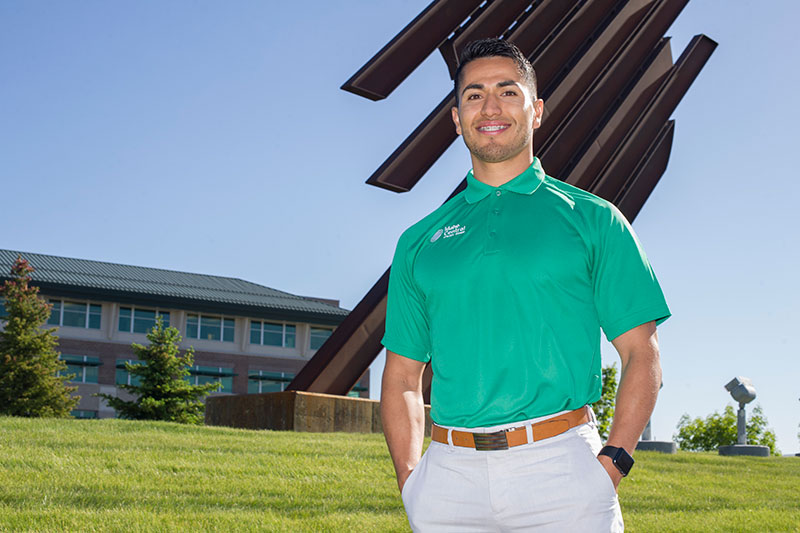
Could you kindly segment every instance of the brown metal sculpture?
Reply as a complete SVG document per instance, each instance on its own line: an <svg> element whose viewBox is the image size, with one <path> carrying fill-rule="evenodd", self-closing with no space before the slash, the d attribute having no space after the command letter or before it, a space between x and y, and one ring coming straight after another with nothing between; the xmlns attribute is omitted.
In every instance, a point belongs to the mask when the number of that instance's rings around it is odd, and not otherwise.
<svg viewBox="0 0 800 533"><path fill-rule="evenodd" d="M478 38L499 37L513 41L531 60L540 81L539 93L545 104L544 121L536 136L536 152L549 174L614 202L630 221L634 219L667 167L675 123L669 118L717 45L703 34L695 37L673 65L668 39L662 36L689 0L487 0L435 0L341 88L376 101L386 97L431 53L439 49L452 77L463 45ZM346 395L382 350L389 274L387 270L291 383L288 389ZM396 192L409 192L457 137L449 113L455 102L452 90L371 176L367 183ZM429 397L430 371L425 375L426 401ZM450 197L465 188L463 181Z"/></svg>

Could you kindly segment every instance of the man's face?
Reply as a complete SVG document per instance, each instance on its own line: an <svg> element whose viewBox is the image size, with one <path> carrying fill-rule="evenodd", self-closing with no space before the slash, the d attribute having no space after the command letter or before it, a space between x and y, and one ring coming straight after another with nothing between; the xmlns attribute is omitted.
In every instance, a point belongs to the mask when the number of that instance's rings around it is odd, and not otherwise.
<svg viewBox="0 0 800 533"><path fill-rule="evenodd" d="M534 100L529 87L524 82L513 59L499 56L475 59L463 67L458 99L460 106L452 108L452 117L458 134L463 136L464 142L474 157L486 163L496 163L509 160L532 149L533 130L540 126L543 107L543 100Z"/></svg>

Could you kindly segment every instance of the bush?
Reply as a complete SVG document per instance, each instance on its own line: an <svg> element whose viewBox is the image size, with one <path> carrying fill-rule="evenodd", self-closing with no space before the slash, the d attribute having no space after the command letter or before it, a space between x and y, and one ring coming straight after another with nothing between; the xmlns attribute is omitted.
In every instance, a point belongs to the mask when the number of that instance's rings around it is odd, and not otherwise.
<svg viewBox="0 0 800 533"><path fill-rule="evenodd" d="M704 419L700 418L691 419L688 414L684 414L677 425L678 433L673 437L683 450L696 451L715 451L719 446L728 445L733 445L737 443L737 415L733 406L727 405L722 414L715 412ZM769 447L771 455L778 455L780 451L776 450L776 437L773 431L767 428L767 420L759 404L751 412L747 418L746 428L747 442L752 445L763 445Z"/></svg>
<svg viewBox="0 0 800 533"><path fill-rule="evenodd" d="M617 369L615 364L602 368L602 394L600 399L592 405L598 424L598 432L603 440L607 439L615 411L615 402L617 390Z"/></svg>
<svg viewBox="0 0 800 533"><path fill-rule="evenodd" d="M137 396L135 400L129 402L107 394L96 394L106 400L111 407L115 409L122 418L138 420L158 420L185 423L199 424L203 422L204 406L202 399L212 391L220 387L220 383L210 383L202 385L192 385L185 379L190 375L189 368L193 365L194 355L192 347L181 356L178 344L182 341L179 332L175 327L164 328L160 316L156 324L147 335L150 345L146 347L135 343L132 346L134 353L141 362L126 363L126 370L134 377L138 378L138 384L119 386Z"/></svg>

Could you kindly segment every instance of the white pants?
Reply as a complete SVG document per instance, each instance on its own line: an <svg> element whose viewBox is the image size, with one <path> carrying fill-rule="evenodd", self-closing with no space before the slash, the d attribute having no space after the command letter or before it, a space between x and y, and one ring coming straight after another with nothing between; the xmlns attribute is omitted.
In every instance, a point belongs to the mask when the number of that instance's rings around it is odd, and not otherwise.
<svg viewBox="0 0 800 533"><path fill-rule="evenodd" d="M616 492L610 477L596 457L602 446L595 424L591 421L557 436L504 450L481 451L436 442L432 442L402 488L402 499L413 531L422 533L531 531L567 533L578 532L621 532L624 528ZM505 427L519 427L520 422Z"/></svg>

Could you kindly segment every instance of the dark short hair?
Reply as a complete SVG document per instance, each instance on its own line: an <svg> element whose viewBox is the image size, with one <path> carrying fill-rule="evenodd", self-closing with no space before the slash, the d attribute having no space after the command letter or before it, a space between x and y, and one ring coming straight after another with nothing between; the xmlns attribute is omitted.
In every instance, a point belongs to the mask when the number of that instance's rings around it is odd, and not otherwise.
<svg viewBox="0 0 800 533"><path fill-rule="evenodd" d="M488 57L507 57L513 60L516 64L523 81L528 85L534 98L537 98L537 82L534 68L518 47L508 41L496 38L491 38L473 41L466 45L460 54L459 61L454 80L457 105L461 99L459 93L463 68L470 62L476 59Z"/></svg>

